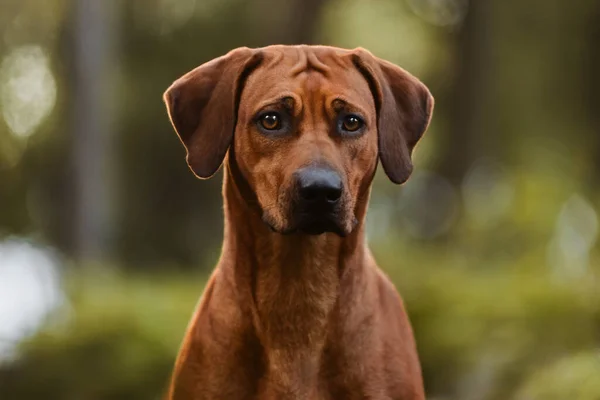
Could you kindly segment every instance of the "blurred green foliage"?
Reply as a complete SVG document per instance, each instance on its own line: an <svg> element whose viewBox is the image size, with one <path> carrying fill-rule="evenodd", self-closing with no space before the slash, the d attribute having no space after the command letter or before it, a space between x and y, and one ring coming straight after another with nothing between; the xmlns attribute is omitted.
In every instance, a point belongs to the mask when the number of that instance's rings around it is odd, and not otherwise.
<svg viewBox="0 0 600 400"><path fill-rule="evenodd" d="M553 400L566 399L596 399L600 398L600 356L597 350L580 353L561 359L545 367L534 373L530 380L526 382L523 388L519 393L516 400L541 399Z"/></svg>
<svg viewBox="0 0 600 400"><path fill-rule="evenodd" d="M561 359L564 355L596 350L600 325L600 295L595 282L597 275L565 282L554 276L531 267L531 255L510 265L479 267L472 266L457 252L450 249L444 254L428 251L415 251L409 247L397 248L392 252L389 248L379 257L404 297L415 331L429 393L453 393L456 399L517 399L516 387L527 384L527 393L535 393L543 379L537 376L537 372L551 361ZM563 390L576 390L581 380L565 380ZM597 399L600 393L591 391L587 397L556 397L566 399ZM600 359L595 358L595 369L600 368ZM402 253L401 261L389 262ZM593 365L594 358L590 358L587 365ZM542 396L532 399L546 399Z"/></svg>
<svg viewBox="0 0 600 400"><path fill-rule="evenodd" d="M165 389L185 328L204 285L204 278L187 276L157 276L121 275L103 272L70 275L67 291L70 295L68 305L52 318L47 327L40 331L36 336L21 344L20 355L17 361L7 366L0 366L0 391L3 399L43 398L48 399L158 399Z"/></svg>
<svg viewBox="0 0 600 400"><path fill-rule="evenodd" d="M517 263L508 269L476 269L465 265L456 254L437 255L428 251L412 251L408 248L396 248L393 252L376 245L376 256L402 292L413 323L429 394L452 393L455 399L558 399L597 400L600 393L597 379L600 363L597 347L597 333L600 328L600 292L588 279L565 283ZM166 388L176 354L188 321L206 280L198 275L149 275L95 272L86 274L71 273L67 287L70 303L50 320L46 328L21 345L17 362L0 367L0 390L4 399L38 398L57 399L158 399ZM401 262L395 261L399 254L406 255ZM443 270L434 266L443 262Z"/></svg>

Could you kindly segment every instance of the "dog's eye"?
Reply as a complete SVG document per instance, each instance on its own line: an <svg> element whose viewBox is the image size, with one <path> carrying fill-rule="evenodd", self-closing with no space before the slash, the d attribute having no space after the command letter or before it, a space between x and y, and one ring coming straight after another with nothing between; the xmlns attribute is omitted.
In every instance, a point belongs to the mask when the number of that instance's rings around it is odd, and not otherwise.
<svg viewBox="0 0 600 400"><path fill-rule="evenodd" d="M280 116L276 113L270 112L272 113L263 114L265 115L261 116L259 121L262 127L267 130L276 130L280 129L281 125L281 120Z"/></svg>
<svg viewBox="0 0 600 400"><path fill-rule="evenodd" d="M364 122L358 117L354 115L346 115L342 121L342 128L344 131L351 132L355 132L359 130L364 124Z"/></svg>

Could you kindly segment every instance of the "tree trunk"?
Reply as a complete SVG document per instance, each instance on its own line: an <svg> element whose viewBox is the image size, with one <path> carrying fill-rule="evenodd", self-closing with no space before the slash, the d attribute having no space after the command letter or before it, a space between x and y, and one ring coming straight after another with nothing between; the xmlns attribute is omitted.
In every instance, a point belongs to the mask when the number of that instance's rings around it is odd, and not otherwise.
<svg viewBox="0 0 600 400"><path fill-rule="evenodd" d="M72 115L72 164L74 205L73 248L75 257L81 261L98 261L108 256L110 252L109 247L111 212L109 169L110 165L111 119L107 101L109 84L108 70L110 51L110 30L108 24L111 1L85 0L74 0L73 67L74 73L71 84L73 92Z"/></svg>
<svg viewBox="0 0 600 400"><path fill-rule="evenodd" d="M472 1L458 36L457 41L457 75L452 88L446 96L444 102L450 111L449 119L449 133L443 147L443 153L439 168L440 172L454 183L459 184L471 165L479 155L485 154L487 145L484 141L491 136L491 132L486 132L485 119L485 99L489 82L489 70L490 52L492 52L490 27L492 6L490 1Z"/></svg>
<svg viewBox="0 0 600 400"><path fill-rule="evenodd" d="M316 29L324 6L328 0L295 0L291 2L288 22L285 28L285 35L284 42L288 44L318 44L315 42L316 34Z"/></svg>

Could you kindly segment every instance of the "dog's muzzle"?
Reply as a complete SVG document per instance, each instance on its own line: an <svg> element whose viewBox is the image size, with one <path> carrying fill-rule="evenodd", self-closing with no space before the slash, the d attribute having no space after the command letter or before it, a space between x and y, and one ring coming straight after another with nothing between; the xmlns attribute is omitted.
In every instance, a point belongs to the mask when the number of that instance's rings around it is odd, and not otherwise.
<svg viewBox="0 0 600 400"><path fill-rule="evenodd" d="M326 232L334 232L344 237L344 231L341 226L340 213L344 187L340 174L332 168L325 166L308 166L300 169L294 173L295 187L295 199L293 209L295 230L305 234L317 235Z"/></svg>

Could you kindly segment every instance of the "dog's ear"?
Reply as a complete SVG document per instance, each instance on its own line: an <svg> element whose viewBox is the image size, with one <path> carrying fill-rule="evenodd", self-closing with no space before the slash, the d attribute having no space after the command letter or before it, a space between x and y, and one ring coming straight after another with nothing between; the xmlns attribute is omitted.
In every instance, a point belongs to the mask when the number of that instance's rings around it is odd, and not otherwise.
<svg viewBox="0 0 600 400"><path fill-rule="evenodd" d="M242 88L246 77L260 63L262 56L258 50L243 47L231 51L225 55L203 64L179 78L167 89L163 96L171 122L187 152L187 163L196 176L203 179L209 178L218 171L231 143L237 118L237 110Z"/></svg>
<svg viewBox="0 0 600 400"><path fill-rule="evenodd" d="M434 105L434 99L426 86L415 77L403 69L391 63L376 57L366 50L360 48L353 51L351 55L354 64L368 81L375 100L378 120L378 138L379 156L385 172L391 181L398 184L405 182L410 176L413 166L411 158L413 148L423 135L429 125Z"/></svg>

